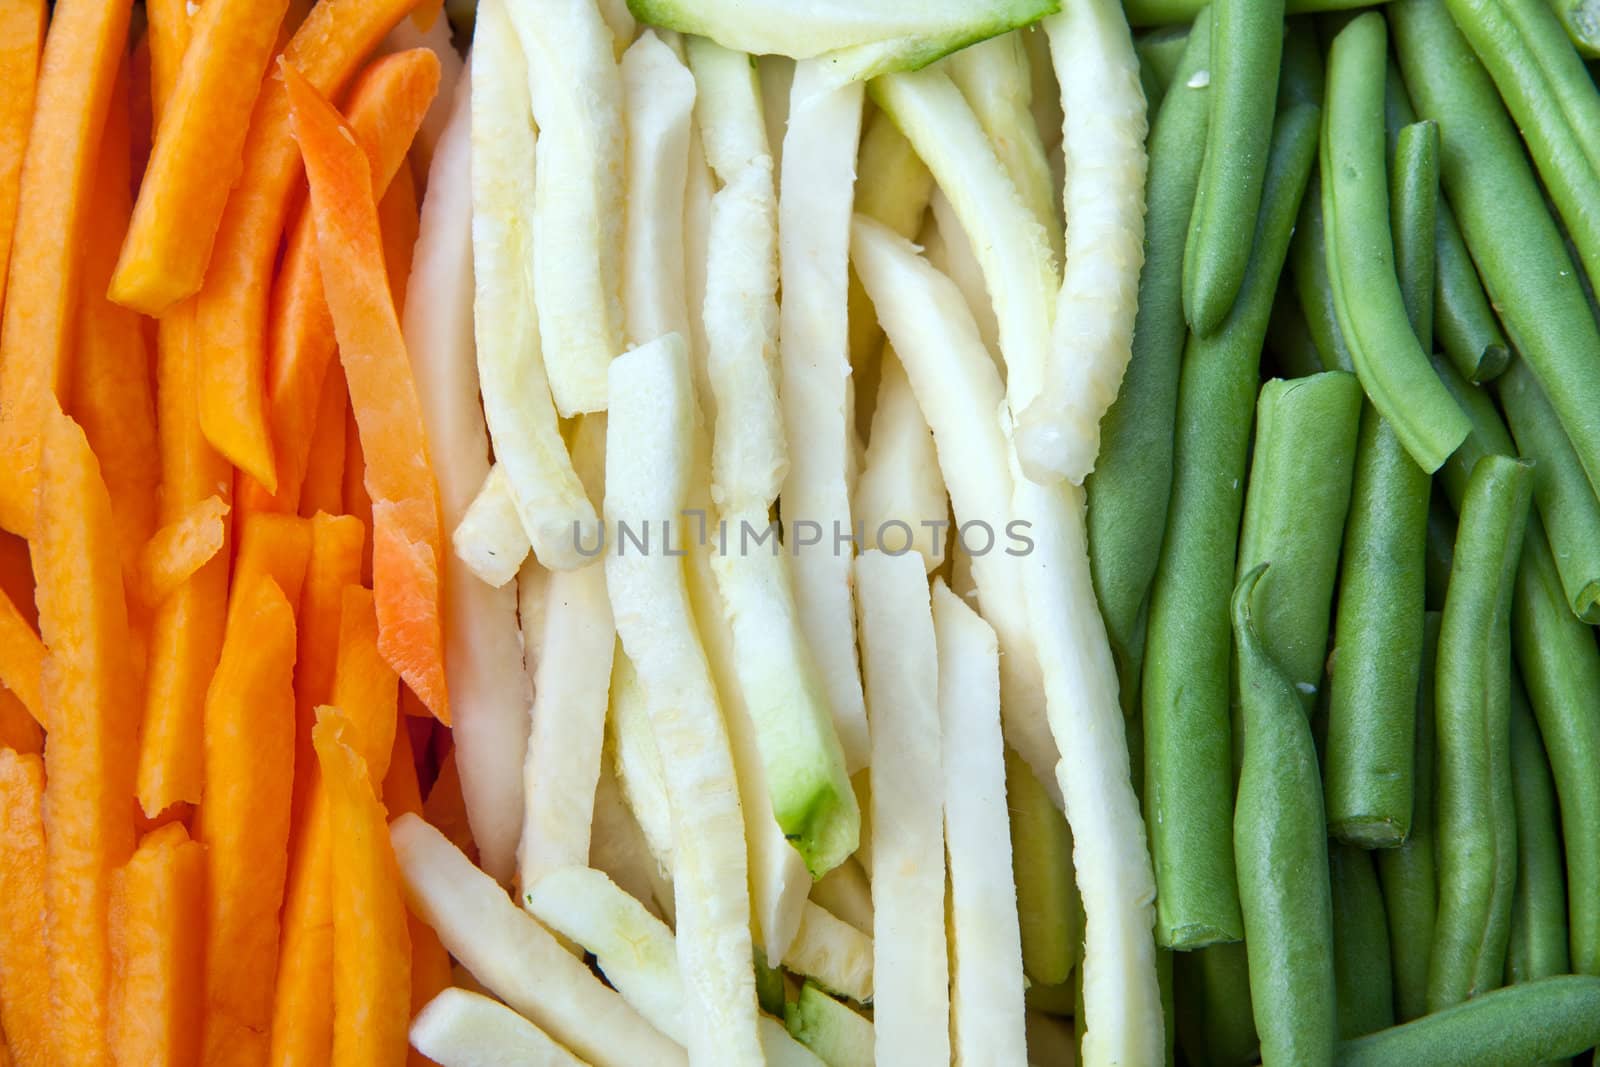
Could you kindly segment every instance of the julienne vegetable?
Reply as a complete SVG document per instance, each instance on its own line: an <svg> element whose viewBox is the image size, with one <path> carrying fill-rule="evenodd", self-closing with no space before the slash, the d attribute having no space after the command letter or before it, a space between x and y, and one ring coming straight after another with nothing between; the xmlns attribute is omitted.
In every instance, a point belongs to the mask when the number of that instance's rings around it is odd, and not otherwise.
<svg viewBox="0 0 1600 1067"><path fill-rule="evenodd" d="M1570 967L1564 876L1558 832L1557 803L1549 763L1525 694L1520 687L1512 688L1511 750L1517 824L1518 869L1507 963L1507 982L1516 983L1567 973Z"/></svg>

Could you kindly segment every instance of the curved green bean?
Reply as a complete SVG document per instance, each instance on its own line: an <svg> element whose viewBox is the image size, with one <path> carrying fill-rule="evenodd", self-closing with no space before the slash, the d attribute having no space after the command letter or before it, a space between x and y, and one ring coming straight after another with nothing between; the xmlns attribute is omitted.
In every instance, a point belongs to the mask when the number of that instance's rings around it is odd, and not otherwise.
<svg viewBox="0 0 1600 1067"><path fill-rule="evenodd" d="M1143 684L1146 813L1157 882L1157 939L1165 947L1186 948L1242 937L1231 840L1233 780L1230 750L1230 639L1228 613L1260 353L1277 282L1315 149L1318 110L1304 103L1285 110L1276 120L1261 213L1255 225L1250 266L1238 302L1221 330L1209 338L1190 336L1179 386L1171 505L1151 596Z"/></svg>
<svg viewBox="0 0 1600 1067"><path fill-rule="evenodd" d="M1390 169L1391 191L1391 212L1396 273L1407 318L1423 352L1432 352L1436 263L1434 237L1437 225L1439 131L1437 122L1424 120L1406 125L1398 131Z"/></svg>
<svg viewBox="0 0 1600 1067"><path fill-rule="evenodd" d="M1570 40L1582 55L1591 58L1600 56L1600 0L1546 0L1557 15Z"/></svg>
<svg viewBox="0 0 1600 1067"><path fill-rule="evenodd" d="M1257 586L1255 608L1266 650L1295 687L1308 711L1321 685L1326 654L1331 605L1351 489L1358 426L1362 405L1361 390L1353 375L1335 370L1292 380L1273 379L1262 387L1257 409L1256 432L1238 550L1237 572L1242 575L1265 563L1273 566Z"/></svg>
<svg viewBox="0 0 1600 1067"><path fill-rule="evenodd" d="M1394 262L1387 186L1384 180L1383 115L1385 33L1383 17L1374 12L1356 17L1335 38L1329 54L1328 93L1321 161L1330 276L1340 324L1365 391L1419 464L1431 473L1445 461L1469 431L1467 418L1440 383L1407 320Z"/></svg>
<svg viewBox="0 0 1600 1067"><path fill-rule="evenodd" d="M1172 482L1174 437L1173 428L1181 361L1187 332L1182 309L1182 247L1198 181L1207 125L1209 89L1189 82L1210 60L1210 18L1198 19L1174 76L1176 85L1155 117L1150 137L1145 249L1131 359L1120 392L1101 424L1101 450L1094 470L1086 480L1088 546L1095 591L1119 667L1125 675L1138 675L1141 615L1158 562Z"/></svg>
<svg viewBox="0 0 1600 1067"><path fill-rule="evenodd" d="M1341 1040L1367 1034L1395 1025L1393 977L1390 941L1384 900L1371 855L1366 850L1347 844L1332 844L1329 849L1338 1032Z"/></svg>
<svg viewBox="0 0 1600 1067"><path fill-rule="evenodd" d="M1340 1044L1337 1059L1339 1067L1493 1067L1565 1059L1600 1044L1600 978L1564 975L1512 986L1403 1025Z"/></svg>
<svg viewBox="0 0 1600 1067"><path fill-rule="evenodd" d="M1149 112L1154 115L1177 77L1177 72L1187 48L1190 30L1189 26L1174 26L1157 29L1140 35L1135 41L1135 48L1140 62L1141 80L1144 84Z"/></svg>
<svg viewBox="0 0 1600 1067"><path fill-rule="evenodd" d="M1434 662L1437 651L1440 615L1430 611L1425 617L1422 657L1423 670L1417 689L1415 722L1413 807L1410 834L1397 846L1376 851L1376 860L1388 921L1393 973L1395 1011L1399 1021L1408 1021L1426 1014L1427 979L1437 907L1433 797L1435 733L1434 712Z"/></svg>
<svg viewBox="0 0 1600 1067"><path fill-rule="evenodd" d="M1316 750L1298 690L1273 659L1256 621L1253 600L1267 566L1262 564L1245 575L1236 586L1231 604L1244 728L1244 753L1234 820L1234 836L1253 1011L1264 1063L1308 1065L1332 1063L1337 1030L1333 909Z"/></svg>
<svg viewBox="0 0 1600 1067"><path fill-rule="evenodd" d="M1206 150L1183 259L1183 304L1188 324L1203 337L1221 328L1243 285L1250 252L1239 236L1251 230L1261 204L1283 44L1284 0L1215 0L1211 5L1211 111Z"/></svg>
<svg viewBox="0 0 1600 1067"><path fill-rule="evenodd" d="M1512 776L1516 805L1518 861L1510 940L1507 957L1507 982L1518 983L1569 972L1570 964L1566 910L1566 890L1554 782L1542 739L1521 686L1513 685L1511 732Z"/></svg>
<svg viewBox="0 0 1600 1067"><path fill-rule="evenodd" d="M1449 363L1435 356L1435 365L1441 379L1471 421L1472 430L1461 446L1439 472L1439 479L1453 508L1459 513L1471 474L1480 458L1486 455L1510 456L1515 454L1516 448L1490 393L1463 380Z"/></svg>
<svg viewBox="0 0 1600 1067"><path fill-rule="evenodd" d="M1517 348L1544 386L1592 484L1600 483L1600 407L1592 399L1600 394L1600 333L1554 222L1550 217L1518 137L1490 80L1457 30L1440 0L1398 0L1386 7L1405 80L1420 114L1438 120L1446 133L1442 147L1442 179L1487 290Z"/></svg>
<svg viewBox="0 0 1600 1067"><path fill-rule="evenodd" d="M1600 975L1600 835L1593 829L1600 824L1600 749L1600 713L1594 698L1600 690L1600 656L1593 630L1579 621L1565 608L1555 562L1549 546L1536 524L1531 524L1513 603L1513 646L1539 728L1546 744L1560 805L1567 874L1571 965L1579 973Z"/></svg>
<svg viewBox="0 0 1600 1067"><path fill-rule="evenodd" d="M1323 368L1355 372L1354 361L1339 325L1328 267L1327 242L1322 208L1321 177L1314 170L1301 209L1290 251L1290 271L1301 309L1320 356Z"/></svg>
<svg viewBox="0 0 1600 1067"><path fill-rule="evenodd" d="M1497 957L1503 966L1505 947L1500 913L1501 869L1496 856L1508 846L1498 810L1501 786L1509 788L1510 614L1513 585L1531 497L1531 467L1522 461L1491 455L1478 460L1466 488L1456 542L1454 565L1442 616L1436 686L1437 744L1437 859L1440 896L1429 978L1428 1005L1433 1012L1485 991L1484 963ZM1509 896L1503 903L1509 920Z"/></svg>
<svg viewBox="0 0 1600 1067"><path fill-rule="evenodd" d="M1172 25L1191 21L1206 7L1210 0L1124 0L1124 8L1131 25L1138 27ZM1372 0L1286 0L1285 9L1288 14L1307 14L1368 6Z"/></svg>

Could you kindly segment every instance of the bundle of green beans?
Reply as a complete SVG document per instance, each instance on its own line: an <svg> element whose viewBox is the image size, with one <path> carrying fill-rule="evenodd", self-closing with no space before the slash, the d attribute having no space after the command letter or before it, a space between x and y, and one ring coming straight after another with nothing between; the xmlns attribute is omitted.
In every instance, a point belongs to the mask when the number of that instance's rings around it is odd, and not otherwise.
<svg viewBox="0 0 1600 1067"><path fill-rule="evenodd" d="M1087 487L1090 559L1132 726L1142 738L1142 794L1157 879L1157 943L1176 952L1172 1017L1179 1061L1204 1064L1531 1064L1563 1061L1600 1045L1600 438L1600 94L1583 61L1600 47L1600 3L1529 0L1127 0L1151 108L1145 256L1132 362Z"/></svg>

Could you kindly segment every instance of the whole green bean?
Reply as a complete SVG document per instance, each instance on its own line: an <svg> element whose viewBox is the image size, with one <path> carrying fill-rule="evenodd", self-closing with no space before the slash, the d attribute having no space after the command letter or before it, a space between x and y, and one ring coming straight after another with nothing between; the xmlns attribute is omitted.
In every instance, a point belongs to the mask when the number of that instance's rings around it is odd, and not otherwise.
<svg viewBox="0 0 1600 1067"><path fill-rule="evenodd" d="M1512 776L1516 805L1518 855L1517 878L1507 962L1507 982L1517 983L1570 972L1566 910L1566 890L1555 788L1544 745L1521 685L1513 685L1511 731Z"/></svg>
<svg viewBox="0 0 1600 1067"><path fill-rule="evenodd" d="M1434 236L1437 225L1439 131L1437 122L1424 120L1403 126L1397 134L1390 171L1391 191L1391 214L1396 272L1406 316L1424 353L1433 349L1435 259Z"/></svg>
<svg viewBox="0 0 1600 1067"><path fill-rule="evenodd" d="M1210 0L1124 0L1124 8L1131 25L1138 27L1171 25L1192 21L1207 5ZM1285 8L1289 14L1306 14L1368 6L1372 0L1287 0Z"/></svg>
<svg viewBox="0 0 1600 1067"><path fill-rule="evenodd" d="M1210 945L1192 952L1175 953L1175 963L1184 977L1179 1009L1190 1016L1182 1036L1186 1054L1190 1062L1215 1067L1243 1067L1260 1062L1259 1043L1253 1018L1246 948L1243 942Z"/></svg>
<svg viewBox="0 0 1600 1067"><path fill-rule="evenodd" d="M1439 479L1452 506L1459 513L1471 474L1479 459L1486 455L1510 456L1516 454L1515 446L1490 393L1463 380L1450 364L1436 356L1435 365L1440 377L1470 420L1473 428L1461 446L1439 472Z"/></svg>
<svg viewBox="0 0 1600 1067"><path fill-rule="evenodd" d="M1466 488L1456 542L1454 563L1442 618L1436 684L1437 746L1437 860L1440 896L1429 978L1428 1005L1433 1012L1482 992L1480 962L1498 956L1503 966L1505 940L1496 941L1500 889L1496 850L1506 847L1497 808L1497 775L1509 776L1510 606L1531 494L1531 471L1527 463L1493 454L1478 460Z"/></svg>
<svg viewBox="0 0 1600 1067"><path fill-rule="evenodd" d="M1546 0L1550 7L1554 10L1569 38L1582 55L1591 58L1600 56L1600 0Z"/></svg>
<svg viewBox="0 0 1600 1067"><path fill-rule="evenodd" d="M1351 487L1362 397L1355 377L1336 370L1292 380L1273 379L1262 387L1257 409L1256 432L1238 550L1238 574L1246 574L1261 564L1273 565L1257 586L1255 608L1265 648L1300 694L1308 711L1321 682L1326 655L1331 605Z"/></svg>
<svg viewBox="0 0 1600 1067"><path fill-rule="evenodd" d="M1267 565L1246 573L1234 591L1231 607L1244 727L1244 754L1233 829L1252 1003L1263 1063L1309 1065L1332 1063L1336 1035L1334 935L1327 848L1316 751L1297 688L1276 664L1258 627L1253 601Z"/></svg>
<svg viewBox="0 0 1600 1067"><path fill-rule="evenodd" d="M1210 18L1197 20L1174 76L1176 86L1155 117L1150 136L1145 249L1131 359L1118 397L1102 421L1100 455L1086 483L1088 545L1095 592L1121 672L1138 675L1138 648L1143 638L1140 617L1158 561L1172 482L1174 421L1181 361L1187 332L1182 310L1182 246L1198 182L1208 117L1209 89L1191 82L1210 60Z"/></svg>
<svg viewBox="0 0 1600 1067"><path fill-rule="evenodd" d="M1600 690L1600 649L1596 648L1594 631L1566 611L1553 555L1537 524L1531 524L1513 603L1513 646L1549 758L1560 804L1569 893L1568 897L1571 964L1576 972L1600 976L1600 833L1600 774L1600 713L1594 697Z"/></svg>
<svg viewBox="0 0 1600 1067"><path fill-rule="evenodd" d="M1490 79L1456 29L1441 0L1398 0L1386 7L1406 83L1421 115L1438 120L1444 132L1441 176L1475 262L1517 350L1527 359L1555 408L1592 483L1600 482L1600 407L1592 399L1600 394L1600 333L1535 178L1524 157L1522 146Z"/></svg>
<svg viewBox="0 0 1600 1067"><path fill-rule="evenodd" d="M1391 947L1384 901L1371 855L1363 849L1347 844L1334 844L1329 847L1338 1036L1343 1040L1394 1026L1395 1016Z"/></svg>
<svg viewBox="0 0 1600 1067"><path fill-rule="evenodd" d="M1204 337L1221 327L1240 291L1251 251L1239 237L1250 230L1259 212L1267 164L1272 112L1282 58L1284 0L1214 0L1210 8L1212 21L1210 118L1206 150L1183 258L1183 305L1189 326Z"/></svg>
<svg viewBox="0 0 1600 1067"><path fill-rule="evenodd" d="M1290 252L1290 270L1301 308L1325 369L1335 369L1354 372L1354 361L1339 325L1328 268L1326 233L1322 209L1321 176L1314 171L1300 211Z"/></svg>
<svg viewBox="0 0 1600 1067"><path fill-rule="evenodd" d="M1322 195L1328 244L1329 273L1340 323L1364 389L1420 466L1432 473L1461 443L1471 426L1440 382L1407 319L1394 263L1388 191L1384 178L1383 78L1386 36L1383 17L1374 12L1354 18L1335 38L1329 54L1328 97L1322 140Z"/></svg>
<svg viewBox="0 0 1600 1067"><path fill-rule="evenodd" d="M1339 1067L1500 1067L1569 1058L1600 1043L1600 977L1560 976L1512 986L1397 1027L1340 1044L1337 1059Z"/></svg>
<svg viewBox="0 0 1600 1067"><path fill-rule="evenodd" d="M1402 1022L1426 1015L1427 983L1437 905L1433 795L1435 733L1434 710L1434 662L1437 651L1440 615L1430 611L1425 617L1422 657L1423 671L1417 690L1415 722L1413 807L1410 834L1396 847L1378 850L1375 855L1389 926L1396 1016Z"/></svg>
<svg viewBox="0 0 1600 1067"><path fill-rule="evenodd" d="M1228 596L1232 585L1252 413L1261 349L1276 285L1315 149L1318 110L1304 103L1285 110L1276 120L1266 182L1244 286L1228 321L1213 337L1190 337L1180 380L1171 504L1151 597L1143 685L1147 823L1157 879L1157 939L1161 945L1182 949L1242 937L1231 842L1232 786Z"/></svg>
<svg viewBox="0 0 1600 1067"><path fill-rule="evenodd" d="M1162 100L1174 82L1179 65L1186 50L1190 29L1186 26L1175 26L1154 30L1140 35L1134 43L1140 61L1141 79L1144 84L1149 112L1155 114Z"/></svg>

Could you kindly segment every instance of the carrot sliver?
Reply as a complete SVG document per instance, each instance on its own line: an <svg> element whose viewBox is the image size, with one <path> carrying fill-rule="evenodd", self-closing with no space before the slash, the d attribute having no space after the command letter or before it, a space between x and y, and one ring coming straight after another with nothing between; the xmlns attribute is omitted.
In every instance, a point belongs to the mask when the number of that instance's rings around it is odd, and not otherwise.
<svg viewBox="0 0 1600 1067"><path fill-rule="evenodd" d="M373 509L365 478L366 466L355 412L347 410L345 430L345 466L343 472L342 495L346 512L355 516L370 530L373 525ZM373 545L370 541L364 548L362 570L363 580L369 583L373 581Z"/></svg>
<svg viewBox="0 0 1600 1067"><path fill-rule="evenodd" d="M383 654L441 722L449 722L440 610L441 521L436 483L429 463L420 404L386 275L376 206L366 159L331 106L288 64L283 67L292 102L294 132L304 154L318 236L319 258L365 460L364 483L373 502L373 577Z"/></svg>
<svg viewBox="0 0 1600 1067"><path fill-rule="evenodd" d="M419 207L415 182L409 168L401 168L379 201L378 210L386 269L390 282L393 301L397 309L404 309L414 249L420 226Z"/></svg>
<svg viewBox="0 0 1600 1067"><path fill-rule="evenodd" d="M430 30L442 11L444 6L444 0L419 0L412 13L412 19L418 30L425 31Z"/></svg>
<svg viewBox="0 0 1600 1067"><path fill-rule="evenodd" d="M247 576L236 590L220 660L207 697L205 712L205 792L199 815L200 840L206 845L206 932L203 1064L260 1064L268 1053L279 936L279 913L284 895L288 849L293 752L293 672L296 643L294 614L287 597L265 569Z"/></svg>
<svg viewBox="0 0 1600 1067"><path fill-rule="evenodd" d="M0 85L6 85L6 92L0 99L0 308L4 303L7 271L17 208L20 177L33 111L45 20L46 0L15 0L0 6Z"/></svg>
<svg viewBox="0 0 1600 1067"><path fill-rule="evenodd" d="M193 19L187 48L163 116L109 291L117 303L156 317L199 290L229 191L238 172L248 120L275 45L288 0L208 0Z"/></svg>
<svg viewBox="0 0 1600 1067"><path fill-rule="evenodd" d="M158 126L165 114L167 102L172 96L191 35L190 0L146 0L147 34L151 57L151 85L152 111Z"/></svg>
<svg viewBox="0 0 1600 1067"><path fill-rule="evenodd" d="M156 530L139 555L139 589L146 605L156 606L216 556L226 542L228 505L220 496L213 495L193 506L178 519Z"/></svg>
<svg viewBox="0 0 1600 1067"><path fill-rule="evenodd" d="M0 687L0 749L8 748L22 754L38 753L42 751L44 734L42 729L18 697L10 691Z"/></svg>
<svg viewBox="0 0 1600 1067"><path fill-rule="evenodd" d="M437 776L428 792L423 807L423 816L461 851L477 862L477 851L467 818L455 754L452 749L440 762Z"/></svg>
<svg viewBox="0 0 1600 1067"><path fill-rule="evenodd" d="M365 529L355 517L318 514L309 520L312 538L310 559L300 601L299 617L299 652L295 675L296 764L294 803L296 829L300 826L305 799L317 773L310 732L315 724L315 707L332 701L341 640L344 589L359 584L362 547L365 540Z"/></svg>
<svg viewBox="0 0 1600 1067"><path fill-rule="evenodd" d="M0 591L0 683L15 696L38 725L45 728L45 706L41 690L45 648L40 638L9 597Z"/></svg>
<svg viewBox="0 0 1600 1067"><path fill-rule="evenodd" d="M392 751L380 794L391 820L407 813L422 815L423 804L411 736L402 710L394 733ZM407 690L403 690L401 700L404 701Z"/></svg>
<svg viewBox="0 0 1600 1067"><path fill-rule="evenodd" d="M411 994L410 1011L413 1018L436 994L452 983L450 958L433 929L413 913L407 913L411 952ZM390 821L406 813L421 815L423 807L410 731L403 716L395 732L393 749L381 794ZM428 1067L434 1062L413 1048L407 1053L409 1067ZM402 703L410 695L409 690L402 690Z"/></svg>
<svg viewBox="0 0 1600 1067"><path fill-rule="evenodd" d="M51 985L62 1062L109 1065L111 1056L107 1032L111 970L107 922L111 872L131 855L134 843L133 762L138 707L131 682L130 638L116 534L109 496L82 429L59 413L48 420L42 452L36 540L33 545L41 635L48 651L43 670L44 719L51 723L45 757L44 815L49 869Z"/></svg>
<svg viewBox="0 0 1600 1067"><path fill-rule="evenodd" d="M180 823L169 823L145 835L129 862L115 872L112 883L110 924L114 974L110 1037L118 1064L184 1064L196 1061L201 1023L203 928L195 919L204 909L204 851Z"/></svg>
<svg viewBox="0 0 1600 1067"><path fill-rule="evenodd" d="M379 629L372 591L360 586L347 586L343 592L338 657L331 700L351 723L344 736L371 773L374 791L378 790L386 778L398 722L398 678L379 650Z"/></svg>
<svg viewBox="0 0 1600 1067"><path fill-rule="evenodd" d="M11 533L0 531L0 590L8 596L30 625L37 629L37 609L35 605L33 568L27 541Z"/></svg>
<svg viewBox="0 0 1600 1067"><path fill-rule="evenodd" d="M333 906L331 821L313 749L313 763L305 776L313 782L305 820L294 837L283 914L283 930L278 961L269 1062L275 1065L324 1064L331 1062L333 1039Z"/></svg>
<svg viewBox="0 0 1600 1067"><path fill-rule="evenodd" d="M152 72L148 29L141 33L131 52L129 59L128 109L130 121L130 154L131 174L142 174L148 163L154 136L154 106L152 98ZM149 347L153 347L153 332L149 340Z"/></svg>
<svg viewBox="0 0 1600 1067"><path fill-rule="evenodd" d="M198 301L198 324L203 352L201 423L216 448L271 492L277 491L276 467L267 415L265 385L267 310L273 273L291 194L302 171L301 159L289 132L289 102L281 76L272 69L261 83L245 138L240 172L223 213ZM415 0L324 0L313 8L284 49L283 56L323 94L336 94L385 34L407 13Z"/></svg>
<svg viewBox="0 0 1600 1067"><path fill-rule="evenodd" d="M310 521L296 516L263 514L246 516L240 532L238 552L234 563L233 600L229 607L230 617L241 593L255 576L271 577L290 604L299 604L312 551L313 533Z"/></svg>
<svg viewBox="0 0 1600 1067"><path fill-rule="evenodd" d="M407 913L384 811L376 796L369 769L357 751L356 726L336 708L320 708L313 740L329 801L330 822L339 845L333 852L334 966L333 970L334 1016L333 1061L344 1067L391 1067L406 1058L411 995L411 964Z"/></svg>
<svg viewBox="0 0 1600 1067"><path fill-rule="evenodd" d="M316 414L316 422L310 438L310 450L300 496L300 514L323 512L337 514L345 511L343 486L346 463L348 408L348 394L342 368L334 365L325 376Z"/></svg>
<svg viewBox="0 0 1600 1067"><path fill-rule="evenodd" d="M6 902L0 910L0 1017L13 1058L20 1067L50 1064L55 1044L50 968L47 943L41 932L49 928L49 907L46 892L46 856L42 813L43 765L39 756L0 749L0 899Z"/></svg>

